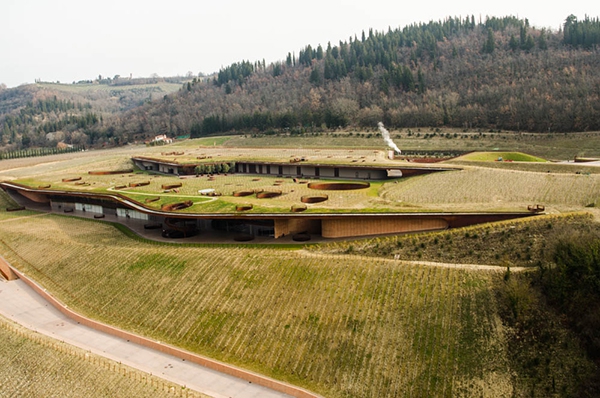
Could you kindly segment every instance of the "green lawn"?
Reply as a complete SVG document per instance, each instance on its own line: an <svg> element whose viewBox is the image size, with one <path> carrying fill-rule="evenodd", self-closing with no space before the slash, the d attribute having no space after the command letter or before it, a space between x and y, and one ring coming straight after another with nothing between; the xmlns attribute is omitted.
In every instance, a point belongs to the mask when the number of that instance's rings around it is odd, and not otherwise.
<svg viewBox="0 0 600 398"><path fill-rule="evenodd" d="M547 162L546 160L538 157L523 153L519 152L477 152L468 154L460 157L456 160L479 161L504 161L513 162L511 161L520 162Z"/></svg>

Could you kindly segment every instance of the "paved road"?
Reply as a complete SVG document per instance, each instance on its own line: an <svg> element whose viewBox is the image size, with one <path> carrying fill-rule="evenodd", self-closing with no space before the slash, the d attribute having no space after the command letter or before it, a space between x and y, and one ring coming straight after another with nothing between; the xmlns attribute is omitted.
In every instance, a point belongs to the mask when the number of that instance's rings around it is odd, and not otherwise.
<svg viewBox="0 0 600 398"><path fill-rule="evenodd" d="M95 330L79 324L63 315L28 286L21 280L7 282L0 278L0 314L30 329L130 366L217 398L227 397L254 398L289 397L289 396L231 376L225 375L198 365L127 341Z"/></svg>

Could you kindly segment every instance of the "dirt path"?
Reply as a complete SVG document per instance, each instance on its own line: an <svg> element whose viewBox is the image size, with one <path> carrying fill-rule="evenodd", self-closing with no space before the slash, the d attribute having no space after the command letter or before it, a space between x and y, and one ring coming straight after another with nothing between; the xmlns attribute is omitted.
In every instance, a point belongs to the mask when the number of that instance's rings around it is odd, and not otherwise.
<svg viewBox="0 0 600 398"><path fill-rule="evenodd" d="M502 272L506 270L505 266L479 264L444 263L424 261L411 261L378 257L364 256L348 254L341 254L337 253L333 254L323 253L310 251L305 249L297 250L298 254L309 257L334 258L360 258L366 261L383 261L397 264L402 266L421 265L436 267L462 269L498 272ZM525 267L510 267L511 272L520 272L530 270L533 268Z"/></svg>

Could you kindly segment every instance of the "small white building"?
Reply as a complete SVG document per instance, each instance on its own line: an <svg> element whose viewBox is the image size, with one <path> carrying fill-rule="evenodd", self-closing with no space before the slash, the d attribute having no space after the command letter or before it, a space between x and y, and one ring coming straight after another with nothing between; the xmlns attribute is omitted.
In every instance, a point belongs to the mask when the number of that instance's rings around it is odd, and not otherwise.
<svg viewBox="0 0 600 398"><path fill-rule="evenodd" d="M173 142L173 139L169 138L164 134L162 134L154 137L153 142L158 142L166 144L169 144Z"/></svg>

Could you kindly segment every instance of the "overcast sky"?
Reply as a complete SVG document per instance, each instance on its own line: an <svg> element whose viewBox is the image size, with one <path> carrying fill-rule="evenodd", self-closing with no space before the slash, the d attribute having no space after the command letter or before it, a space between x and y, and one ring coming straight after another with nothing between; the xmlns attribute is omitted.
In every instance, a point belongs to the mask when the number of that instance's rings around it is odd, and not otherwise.
<svg viewBox="0 0 600 398"><path fill-rule="evenodd" d="M195 74L216 72L221 67L243 60L255 61L265 59L268 63L284 59L288 52L297 52L308 44L326 46L328 41L334 44L372 28L379 31L452 16L502 16L513 15L529 19L531 25L557 30L570 13L581 19L586 15L596 17L600 15L600 2L596 0L550 2L515 0L488 2L476 0L395 1L391 0L345 1L308 0L293 2L266 0L217 0L210 2L198 0L119 0L92 1L78 0L0 0L0 82L12 87L38 79L68 83L95 78L99 75L112 77L118 74L122 76L147 77L154 73L163 76L185 75L189 70Z"/></svg>

